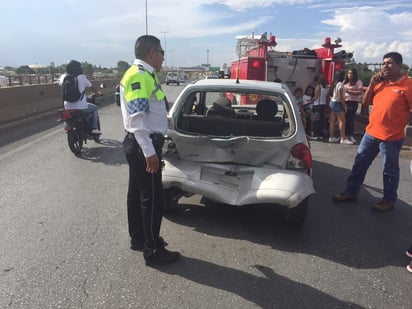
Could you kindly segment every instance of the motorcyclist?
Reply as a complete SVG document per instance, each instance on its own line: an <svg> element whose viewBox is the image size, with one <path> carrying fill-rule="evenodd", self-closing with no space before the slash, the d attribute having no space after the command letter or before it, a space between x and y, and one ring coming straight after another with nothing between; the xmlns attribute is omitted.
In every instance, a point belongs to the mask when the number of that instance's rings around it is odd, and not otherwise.
<svg viewBox="0 0 412 309"><path fill-rule="evenodd" d="M67 74L71 74L77 77L78 85L80 93L85 93L86 88L90 88L96 95L101 95L101 92L94 87L83 72L81 65L81 63L75 60L69 60L66 66L66 73L61 76L59 80L59 85L62 86L64 79ZM98 127L98 109L96 105L86 101L86 96L83 95L78 101L74 102L70 102L64 101L64 109L80 109L87 113L92 113L91 124L91 133L94 134L101 134L101 133Z"/></svg>

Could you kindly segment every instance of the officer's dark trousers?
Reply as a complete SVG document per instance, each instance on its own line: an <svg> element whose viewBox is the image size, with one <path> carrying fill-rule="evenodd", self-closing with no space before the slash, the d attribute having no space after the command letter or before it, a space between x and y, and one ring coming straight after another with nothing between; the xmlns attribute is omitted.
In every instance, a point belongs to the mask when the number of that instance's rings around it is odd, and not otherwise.
<svg viewBox="0 0 412 309"><path fill-rule="evenodd" d="M136 241L144 241L145 245L144 252L144 256L147 257L153 254L162 247L159 237L162 215L162 189L161 168L156 174L146 173L146 160L140 147L136 141L133 134L127 133L123 142L124 150L129 167L129 183L127 197L127 209L129 232L131 238ZM155 148L157 154L161 159L161 146L157 145Z"/></svg>

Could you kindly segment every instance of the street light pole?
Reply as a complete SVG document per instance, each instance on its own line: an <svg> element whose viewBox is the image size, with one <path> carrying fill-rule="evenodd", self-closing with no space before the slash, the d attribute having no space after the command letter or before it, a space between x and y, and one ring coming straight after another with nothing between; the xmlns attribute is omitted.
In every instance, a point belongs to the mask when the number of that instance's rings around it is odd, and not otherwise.
<svg viewBox="0 0 412 309"><path fill-rule="evenodd" d="M166 39L166 34L170 32L171 31L159 31L164 34L164 44L165 56L164 60L165 58L165 68L167 72L167 54L168 56L167 52Z"/></svg>
<svg viewBox="0 0 412 309"><path fill-rule="evenodd" d="M145 12L146 28L146 35L148 35L148 24L147 9L147 0L145 0Z"/></svg>

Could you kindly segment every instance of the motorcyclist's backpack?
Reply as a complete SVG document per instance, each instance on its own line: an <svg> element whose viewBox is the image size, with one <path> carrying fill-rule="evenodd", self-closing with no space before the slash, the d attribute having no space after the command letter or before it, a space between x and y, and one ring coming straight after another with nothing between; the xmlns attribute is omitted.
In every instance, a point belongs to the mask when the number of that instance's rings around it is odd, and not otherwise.
<svg viewBox="0 0 412 309"><path fill-rule="evenodd" d="M78 82L77 76L71 74L67 74L64 79L62 83L62 96L64 101L71 102L71 103L76 102L83 98L84 94L84 92L82 93L79 91Z"/></svg>

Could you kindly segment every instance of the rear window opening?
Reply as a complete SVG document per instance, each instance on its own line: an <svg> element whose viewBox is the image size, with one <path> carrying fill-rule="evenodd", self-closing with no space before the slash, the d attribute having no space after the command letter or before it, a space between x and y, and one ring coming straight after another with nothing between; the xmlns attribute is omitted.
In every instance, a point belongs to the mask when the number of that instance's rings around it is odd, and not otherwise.
<svg viewBox="0 0 412 309"><path fill-rule="evenodd" d="M185 134L202 135L221 137L227 137L246 136L260 138L284 138L290 136L294 133L295 128L292 108L286 98L279 96L268 95L256 93L212 92L206 92L194 92L187 96L185 103L179 111L177 126L177 130Z"/></svg>

